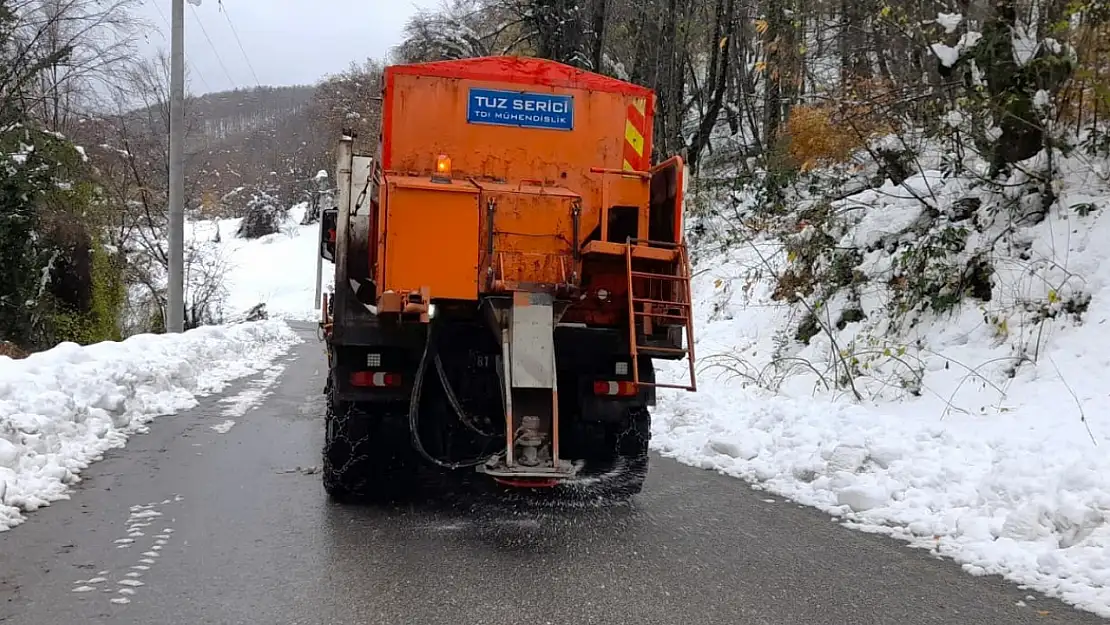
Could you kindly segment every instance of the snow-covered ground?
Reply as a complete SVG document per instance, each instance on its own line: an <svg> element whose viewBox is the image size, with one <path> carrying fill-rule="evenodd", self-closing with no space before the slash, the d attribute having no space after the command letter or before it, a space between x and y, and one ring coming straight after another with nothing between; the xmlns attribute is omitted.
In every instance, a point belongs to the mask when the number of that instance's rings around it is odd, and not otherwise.
<svg viewBox="0 0 1110 625"><path fill-rule="evenodd" d="M221 390L234 380L271 368L272 362L301 340L283 321L266 321L222 327L204 327L178 335L139 335L118 343L108 342L82 347L68 343L18 361L0 356L0 532L23 522L23 514L67 497L68 488L79 481L79 473L109 449L122 447L132 434L143 432L152 419L194 407L198 398Z"/></svg>
<svg viewBox="0 0 1110 625"><path fill-rule="evenodd" d="M240 314L261 303L265 305L270 318L303 321L313 321L320 317L315 307L316 273L319 224L298 226L308 205L301 204L291 208L281 232L254 240L246 240L235 237L241 219L229 219L191 222L186 230L195 241L214 241L218 231L222 260L227 264L224 285L229 295L223 309L232 315ZM327 291L332 277L333 265L324 263L324 286Z"/></svg>
<svg viewBox="0 0 1110 625"><path fill-rule="evenodd" d="M900 343L890 340L882 307L890 302L880 293L864 293L861 302L868 319L815 337L806 348L793 341L799 310L771 297L786 255L775 241L752 242L705 260L694 271L699 356L702 363L697 394L670 393L661 396L654 418L653 447L682 462L742 478L758 487L829 512L857 529L893 535L957 560L971 574L996 574L1110 618L1110 388L1106 382L1110 373L1110 216L1110 194L1099 194L1096 184L1073 180L1063 186L1061 205L1091 204L1080 212L1054 210L1042 224L1014 230L1014 238L1030 244L1021 258L997 254L990 302L966 301L959 309L916 325ZM900 229L913 221L920 203L891 188L848 199L862 207L859 225L846 236L869 236ZM852 401L844 389L825 389L839 361L858 359L863 402ZM1060 309L1080 292L1091 296L1081 323ZM863 269L870 271L886 261L881 250L864 257ZM913 370L920 397L907 392L898 383ZM664 367L666 374L680 380L685 362ZM933 185L937 201L944 203L945 187ZM1044 311L1060 313L1042 322Z"/></svg>

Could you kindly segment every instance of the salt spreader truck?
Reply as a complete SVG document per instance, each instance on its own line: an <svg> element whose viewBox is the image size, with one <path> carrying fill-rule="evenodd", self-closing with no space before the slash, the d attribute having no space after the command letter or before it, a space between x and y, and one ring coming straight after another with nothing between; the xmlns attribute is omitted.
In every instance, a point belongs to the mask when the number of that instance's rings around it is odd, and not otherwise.
<svg viewBox="0 0 1110 625"><path fill-rule="evenodd" d="M476 470L510 487L566 487L587 482L612 497L639 493L647 473L651 407L661 386L696 391L689 264L683 233L684 162L677 156L651 166L654 92L633 84L538 58L497 57L393 66L385 69L380 142L375 156L353 154L350 132L338 145L338 207L324 212L320 253L335 265L335 293L324 297L322 322L329 361L323 483L332 497L387 495L405 487L421 462L449 469ZM656 383L655 360L689 360L689 379L675 384Z"/></svg>

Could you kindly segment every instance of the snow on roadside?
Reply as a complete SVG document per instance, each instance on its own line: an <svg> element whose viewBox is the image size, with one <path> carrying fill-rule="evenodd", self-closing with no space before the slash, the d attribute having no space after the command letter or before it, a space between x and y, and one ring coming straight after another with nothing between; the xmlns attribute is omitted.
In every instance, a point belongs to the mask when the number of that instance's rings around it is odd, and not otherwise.
<svg viewBox="0 0 1110 625"><path fill-rule="evenodd" d="M275 364L269 368L257 379L253 381L238 393L221 401L223 406L222 417L241 417L254 408L260 405L264 399L272 393L272 387L286 367L281 364ZM228 419L221 423L210 426L212 430L220 434L227 434L236 424L235 419Z"/></svg>
<svg viewBox="0 0 1110 625"><path fill-rule="evenodd" d="M237 394L220 401L223 406L222 416L236 418L244 416L247 412L261 404L264 399L272 393L272 387L286 367L281 364L275 364L267 369L258 379L253 381Z"/></svg>
<svg viewBox="0 0 1110 625"><path fill-rule="evenodd" d="M224 422L210 426L210 429L220 434L227 434L230 430L237 423L233 420L226 420Z"/></svg>
<svg viewBox="0 0 1110 625"><path fill-rule="evenodd" d="M68 488L79 481L78 474L107 450L124 446L132 434L146 432L146 424L156 417L189 409L197 405L197 398L223 390L230 382L266 369L301 339L282 321L268 321L221 327L203 327L178 335L139 335L120 342L106 342L84 347L68 343L18 361L0 356L0 532L23 522L23 514L68 497Z"/></svg>
<svg viewBox="0 0 1110 625"><path fill-rule="evenodd" d="M704 261L694 282L700 373L697 394L662 392L654 414L652 447L680 462L741 478L763 489L830 513L856 529L892 535L956 560L971 574L996 574L1104 617L1110 617L1110 453L1110 393L1104 381L1110 366L1110 340L1105 331L1110 310L1110 214L1083 216L1055 215L1021 234L1033 242L1033 260L1014 271L1001 265L995 276L992 314L1008 314L1010 333L1003 334L983 322L984 312L972 304L916 328L907 345L924 370L921 398L903 393L868 393L862 403L848 403L845 393L826 392L819 378L834 372L831 339L822 333L804 348L792 340L799 311L771 297L785 254L777 242L756 243ZM1082 323L1061 315L1035 326L1020 318L1025 300L1054 302L1053 295L1078 288L1092 295ZM885 230L872 221L903 219L894 206L879 206L854 233L862 237ZM1030 336L1035 337L1036 362L1025 361L1008 377L1005 359ZM836 334L836 345L845 349L879 322L850 323ZM1083 283L1077 287L1056 276L1027 275L1037 263ZM685 363L661 365L660 379L682 379ZM775 361L808 363L778 377ZM1079 198L1063 204L1089 200L1106 211L1110 197ZM869 317L879 319L884 303L865 305ZM868 390L880 386L878 375L859 381ZM1038 281L1040 292L1025 285Z"/></svg>
<svg viewBox="0 0 1110 625"><path fill-rule="evenodd" d="M969 573L999 575L1110 618L1110 529L1105 512L1110 509L1110 457L1088 444L1052 434L1050 425L1035 426L1045 413L1035 409L1005 424L980 419L951 424L903 405L894 411L805 398L791 398L731 383L709 381L694 395L661 397L654 420L653 447L680 462L748 480L769 491L838 516L856 528L900 537L959 561Z"/></svg>

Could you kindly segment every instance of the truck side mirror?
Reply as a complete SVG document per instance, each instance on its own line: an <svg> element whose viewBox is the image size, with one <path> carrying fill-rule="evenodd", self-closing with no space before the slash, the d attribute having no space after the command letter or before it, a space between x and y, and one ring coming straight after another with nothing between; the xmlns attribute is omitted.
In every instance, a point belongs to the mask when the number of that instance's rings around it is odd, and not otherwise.
<svg viewBox="0 0 1110 625"><path fill-rule="evenodd" d="M330 262L334 262L336 253L337 229L338 208L329 208L322 211L321 216L321 229L320 227L321 238L319 252L324 259Z"/></svg>

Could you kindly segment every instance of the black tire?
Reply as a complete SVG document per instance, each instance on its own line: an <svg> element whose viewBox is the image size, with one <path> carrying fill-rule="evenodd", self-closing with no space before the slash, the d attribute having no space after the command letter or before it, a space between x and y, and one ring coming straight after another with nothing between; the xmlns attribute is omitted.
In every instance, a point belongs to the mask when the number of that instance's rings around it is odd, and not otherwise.
<svg viewBox="0 0 1110 625"><path fill-rule="evenodd" d="M649 446L651 435L651 422L649 410L645 407L631 410L626 429L617 433L617 459L623 466L620 480L614 483L608 496L612 498L628 498L641 492L647 477L649 461Z"/></svg>
<svg viewBox="0 0 1110 625"><path fill-rule="evenodd" d="M648 474L650 431L650 414L646 406L629 409L625 422L606 431L602 439L597 440L586 460L586 469L583 474L560 487L564 494L572 498L597 499L617 502L626 500L642 492ZM598 454L603 448L605 453Z"/></svg>
<svg viewBox="0 0 1110 625"><path fill-rule="evenodd" d="M349 402L337 401L329 392L325 422L325 443L323 451L322 481L325 491L335 501L348 502L358 499L382 500L402 496L411 484L414 466L404 421L404 407L373 406L369 408Z"/></svg>

